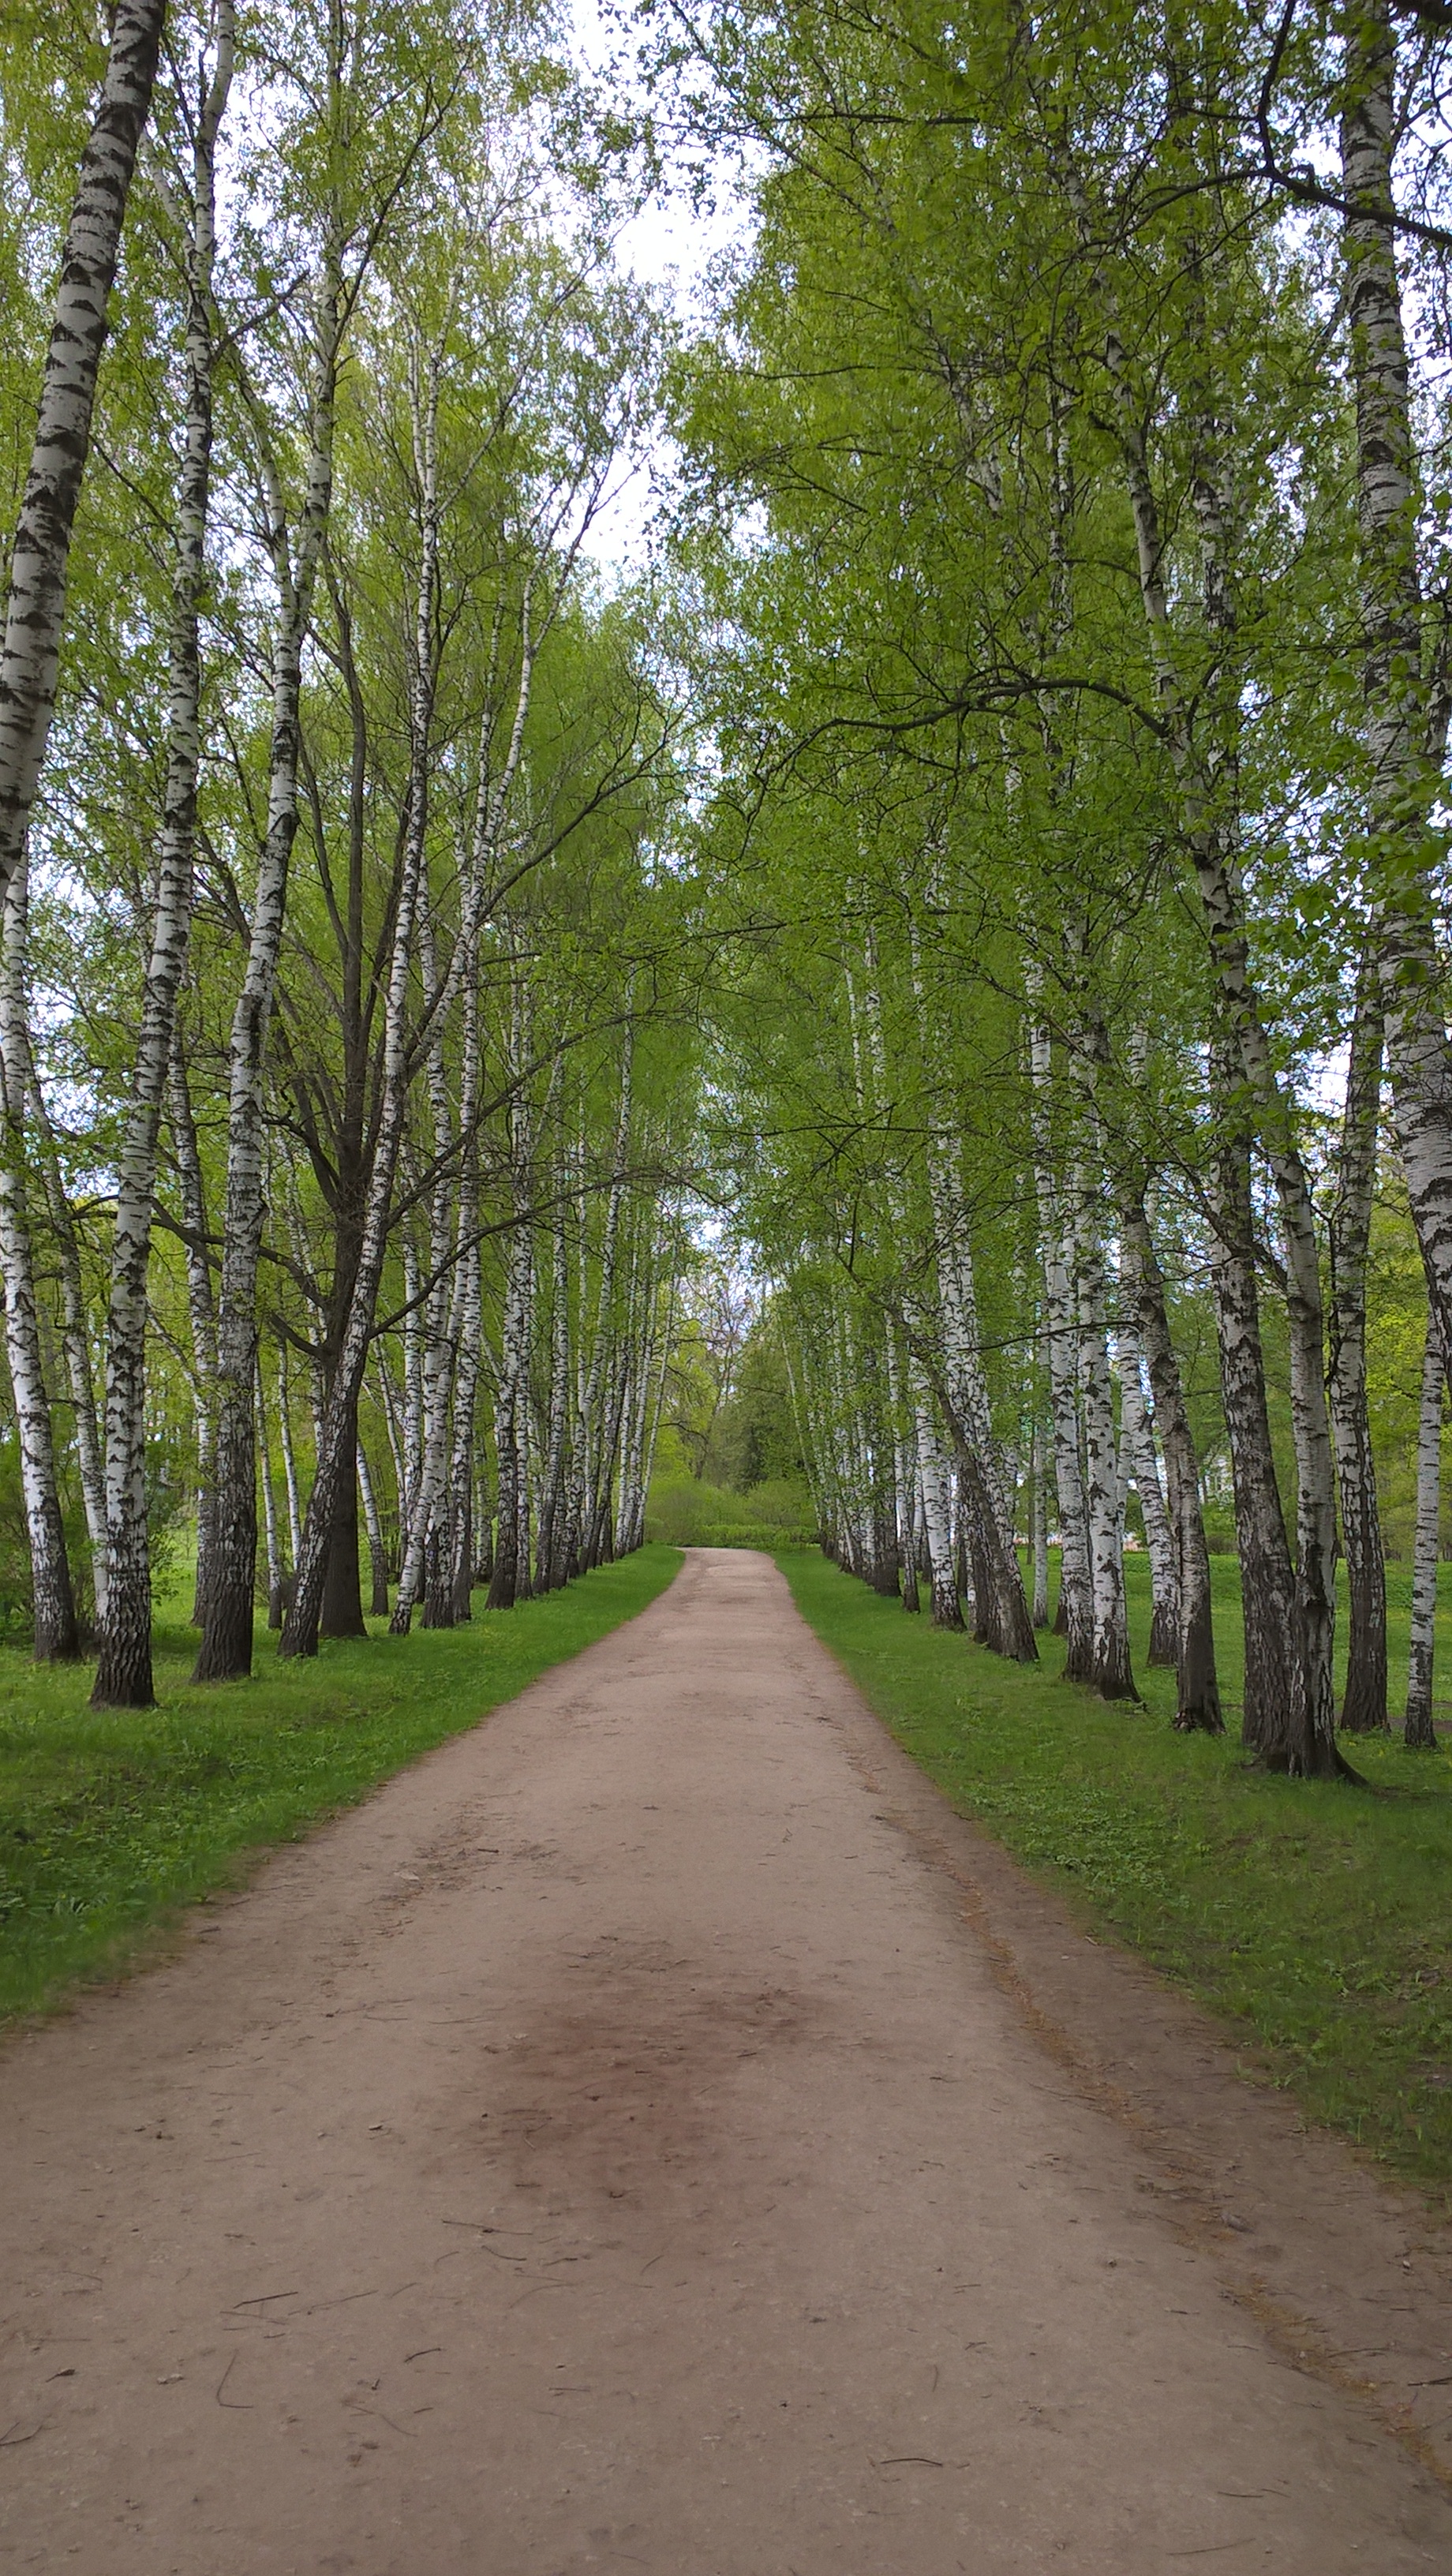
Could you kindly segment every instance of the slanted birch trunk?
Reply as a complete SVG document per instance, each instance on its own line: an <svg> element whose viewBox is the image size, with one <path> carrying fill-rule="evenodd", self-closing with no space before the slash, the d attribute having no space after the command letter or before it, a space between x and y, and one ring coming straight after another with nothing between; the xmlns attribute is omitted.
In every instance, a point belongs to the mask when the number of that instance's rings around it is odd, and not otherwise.
<svg viewBox="0 0 1452 2576"><path fill-rule="evenodd" d="M30 459L13 542L3 635L0 639L0 896L22 856L53 720L72 531L88 460L96 385L129 190L153 92L165 13L164 0L118 0L110 20L110 49L98 107L84 153L60 262L57 296Z"/></svg>
<svg viewBox="0 0 1452 2576"><path fill-rule="evenodd" d="M1426 665L1418 529L1420 497L1409 361L1396 242L1393 179L1401 111L1397 93L1397 37L1389 0L1360 0L1345 16L1346 47L1340 143L1343 195L1353 210L1343 228L1344 295L1355 406L1356 485L1364 655L1363 672L1366 815L1372 847L1373 945L1380 985L1397 1138L1431 1301L1446 1352L1452 1355L1452 1069L1436 930L1441 842L1430 823L1439 794L1447 715L1434 707Z"/></svg>
<svg viewBox="0 0 1452 2576"><path fill-rule="evenodd" d="M232 79L234 48L231 0L217 10L215 62L194 134L190 237L187 244L186 409L176 520L165 735L165 777L148 960L136 1054L120 1149L107 1324L105 1443L107 1534L106 1606L92 1706L152 1705L150 1561L144 1488L147 1292L160 1124L172 1061L177 1002L190 931L201 741L200 610L205 580L213 426L213 300L216 150ZM254 1336L247 1394L249 1418L255 1413L257 1350ZM197 1602L206 1610L200 1552Z"/></svg>

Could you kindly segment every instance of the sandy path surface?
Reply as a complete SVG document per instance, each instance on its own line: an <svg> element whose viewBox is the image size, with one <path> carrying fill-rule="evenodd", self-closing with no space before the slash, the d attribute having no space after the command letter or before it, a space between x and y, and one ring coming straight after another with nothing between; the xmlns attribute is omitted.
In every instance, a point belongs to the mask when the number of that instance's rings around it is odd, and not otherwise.
<svg viewBox="0 0 1452 2576"><path fill-rule="evenodd" d="M993 1935L963 1868L974 1839L932 1842L933 1794L888 1745L763 1558L699 1551L655 1606L204 1915L179 1959L20 2042L5 2058L0 2137L5 2267L0 2564L114 2576L261 2576L269 2570L388 2576L932 2576L1066 2567L1080 2576L1166 2576L1199 2563L1316 2576L1452 2567L1452 2502L1361 2398L1286 2349L1285 2321L1239 2293L1195 2214L1193 2156L1178 2209L1151 2122L1097 2099ZM1099 1956L1047 1909L1034 1936L1076 1976ZM1151 2001L1156 2047L1194 2045ZM1284 2171L1290 2132L1270 2130L1266 2170Z"/></svg>

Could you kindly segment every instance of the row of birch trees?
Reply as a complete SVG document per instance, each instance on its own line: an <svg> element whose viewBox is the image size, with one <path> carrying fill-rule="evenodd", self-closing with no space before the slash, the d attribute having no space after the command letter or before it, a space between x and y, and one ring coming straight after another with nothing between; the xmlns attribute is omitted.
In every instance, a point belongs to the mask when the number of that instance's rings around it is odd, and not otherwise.
<svg viewBox="0 0 1452 2576"><path fill-rule="evenodd" d="M740 1165L758 1241L780 1283L821 1511L842 1555L889 1590L925 1578L950 1625L966 1590L987 1643L1032 1658L1048 1523L1060 1542L1069 1671L1110 1697L1134 1694L1122 1580L1125 1494L1136 1487L1156 1585L1155 1653L1178 1665L1180 1726L1221 1728L1204 1516L1207 1479L1186 1333L1213 1315L1217 1420L1228 1451L1245 1615L1244 1737L1265 1761L1307 1776L1344 1768L1336 1734L1387 1723L1386 1585L1367 1402L1368 1251L1379 1205L1414 1229L1428 1295L1410 1741L1430 1744L1439 1436L1452 1334L1452 1067L1445 952L1450 360L1442 12L1361 0L1330 6L1083 9L762 8L736 0L670 20L660 65L694 134L741 146L757 223L730 290L728 337L699 343L679 375L678 416L692 476L685 531L722 623L716 703L724 770L703 841L741 956L727 1024L748 1152ZM1333 1686L1338 1558L1349 1575L1349 1672Z"/></svg>
<svg viewBox="0 0 1452 2576"><path fill-rule="evenodd" d="M195 1518L199 1680L247 1674L262 1591L288 1656L364 1630L360 1557L395 1631L467 1617L477 1583L498 1609L639 1543L683 1242L676 1190L693 1088L676 975L679 900L664 850L678 785L679 667L661 601L600 591L589 552L654 398L659 330L644 297L615 271L591 117L528 11L290 4L239 17L230 0L119 0L100 44L84 14L44 64L15 47L6 63L3 380L13 537L1 683L0 1268L38 1658L77 1656L94 1608L97 1706L150 1702L153 1556L159 1521Z"/></svg>

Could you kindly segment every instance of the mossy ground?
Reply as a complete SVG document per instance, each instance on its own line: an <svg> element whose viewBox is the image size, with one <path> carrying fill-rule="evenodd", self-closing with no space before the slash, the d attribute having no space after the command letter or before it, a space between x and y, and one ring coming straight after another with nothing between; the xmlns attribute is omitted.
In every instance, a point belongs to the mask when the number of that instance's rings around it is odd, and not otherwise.
<svg viewBox="0 0 1452 2576"><path fill-rule="evenodd" d="M53 2004L80 1981L116 1971L191 1901L237 1878L256 1849L296 1836L498 1705L647 1606L679 1568L679 1550L658 1544L513 1612L485 1614L479 1595L470 1625L395 1639L376 1621L367 1642L327 1644L316 1661L279 1663L275 1639L260 1627L251 1681L199 1688L189 1682L197 1644L176 1598L161 1603L155 1655L157 1707L138 1713L89 1709L90 1667L37 1669L22 1646L0 1648L0 2021Z"/></svg>
<svg viewBox="0 0 1452 2576"><path fill-rule="evenodd" d="M901 1742L960 1810L976 1817L1021 1860L1069 1893L1092 1925L1113 1931L1231 2025L1314 2118L1342 2132L1452 2212L1452 1766L1448 1750L1410 1755L1394 1737L1345 1740L1366 1787L1294 1783L1255 1772L1239 1752L1237 1708L1222 1741L1172 1732L1173 1676L1144 1670L1149 1616L1148 1564L1129 1560L1132 1625L1144 1707L1108 1706L1060 1678L1062 1642L1043 1637L1040 1668L1014 1667L875 1596L821 1558L787 1553L779 1560L800 1608ZM1231 1699L1241 1687L1238 1567L1215 1560L1217 1634L1223 1683ZM1390 1569L1394 1694L1404 1681L1409 1568ZM1452 1678L1452 1633L1438 1642L1441 1675Z"/></svg>

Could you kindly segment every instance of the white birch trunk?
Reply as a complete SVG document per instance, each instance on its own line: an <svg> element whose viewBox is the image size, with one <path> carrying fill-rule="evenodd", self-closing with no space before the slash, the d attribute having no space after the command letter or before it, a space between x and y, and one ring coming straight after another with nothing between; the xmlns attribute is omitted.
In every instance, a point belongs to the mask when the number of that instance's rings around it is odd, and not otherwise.
<svg viewBox="0 0 1452 2576"><path fill-rule="evenodd" d="M1153 1611L1148 1661L1152 1666L1174 1666L1178 1663L1180 1620L1178 1555L1160 1475L1152 1421L1146 1404L1142 1373L1143 1361L1137 1332L1122 1323L1116 1337L1118 1350L1121 1417L1128 1462L1143 1517L1151 1574ZM1132 1311L1135 1285L1132 1265L1126 1252L1120 1264L1125 1313Z"/></svg>
<svg viewBox="0 0 1452 2576"><path fill-rule="evenodd" d="M1030 1030L1030 1062L1034 1110L1035 1179L1044 1283L1044 1306L1060 1540L1060 1617L1067 1639L1065 1671L1070 1679L1087 1680L1092 1670L1093 1618L1088 1532L1081 1462L1077 1376L1078 1324L1072 1286L1072 1262L1061 1217L1049 1133L1052 1056L1049 1030L1036 1024Z"/></svg>
<svg viewBox="0 0 1452 2576"><path fill-rule="evenodd" d="M281 1627L283 1572L277 1511L272 1479L270 1448L267 1425L265 1391L259 1353L256 1382L257 1431L260 1475L264 1512L264 1532L268 1590L268 1623L270 1628Z"/></svg>
<svg viewBox="0 0 1452 2576"><path fill-rule="evenodd" d="M150 1706L154 1699L150 1645L151 1599L145 1488L147 1291L160 1124L172 1058L177 1002L190 931L200 755L200 609L205 579L213 419L213 296L216 149L233 73L233 27L230 0L220 0L214 68L194 135L191 236L187 248L186 413L177 509L171 612L163 806L140 1028L119 1155L107 1325L105 1452L107 1527L106 1607L92 1706ZM255 1405L257 1354L254 1336L247 1394L249 1417ZM204 1609L205 1578L199 1564L198 1605Z"/></svg>
<svg viewBox="0 0 1452 2576"><path fill-rule="evenodd" d="M389 1610L387 1553L376 1494L365 1448L360 1439L356 1454L356 1467L370 1557L371 1586L370 1615L386 1617Z"/></svg>
<svg viewBox="0 0 1452 2576"><path fill-rule="evenodd" d="M301 1540L301 1517L299 1484L291 1425L285 1358L280 1351L278 1362L278 1400L280 1444L283 1458L288 1515L291 1566L295 1571Z"/></svg>
<svg viewBox="0 0 1452 2576"><path fill-rule="evenodd" d="M83 1279L79 1241L46 1107L31 1064L30 1113L41 1148L41 1175L51 1229L58 1255L62 1293L62 1341L74 1412L77 1456L91 1555L92 1586L97 1624L104 1621L106 1536L104 1465L90 1344L90 1312Z"/></svg>
<svg viewBox="0 0 1452 2576"><path fill-rule="evenodd" d="M59 282L31 456L12 548L4 629L0 644L0 895L21 858L53 719L72 530L88 458L95 392L123 223L139 143L149 113L165 13L164 0L118 0L110 22L110 51L98 108L83 157L59 269Z"/></svg>
<svg viewBox="0 0 1452 2576"><path fill-rule="evenodd" d="M1433 1714L1433 1684L1440 1522L1442 1425L1447 1378L1439 1317L1429 1312L1423 1364L1417 1451L1416 1513L1405 1741L1411 1749L1434 1750L1437 1742Z"/></svg>
<svg viewBox="0 0 1452 2576"><path fill-rule="evenodd" d="M1195 504L1204 543L1206 620L1227 647L1220 683L1218 771L1200 747L1181 670L1166 570L1165 543L1150 468L1141 403L1107 292L1106 367L1114 397L1136 539L1140 590L1160 710L1178 788L1181 824L1197 877L1216 978L1234 1036L1242 1078L1253 1100L1276 1188L1285 1249L1292 1385L1292 1425L1298 1469L1297 1639L1305 1676L1285 1714L1296 1730L1267 1753L1296 1773L1331 1777L1344 1768L1335 1746L1332 1653L1334 1639L1336 1526L1332 1439L1326 1393L1323 1297L1313 1201L1291 1114L1271 1059L1250 969L1236 839L1238 822L1221 781L1233 780L1238 708L1233 695L1229 648L1233 633L1229 524L1213 437L1197 433ZM1213 371L1210 352L1198 353L1207 378Z"/></svg>
<svg viewBox="0 0 1452 2576"><path fill-rule="evenodd" d="M44 1378L29 1206L25 1111L33 1082L28 1023L28 858L23 840L6 883L0 963L0 1084L3 1088L3 1134L0 1138L0 1268L5 1290L5 1335L19 1441L21 1478L31 1564L34 1656L37 1662L77 1659L80 1643L57 1478L52 1419Z"/></svg>

